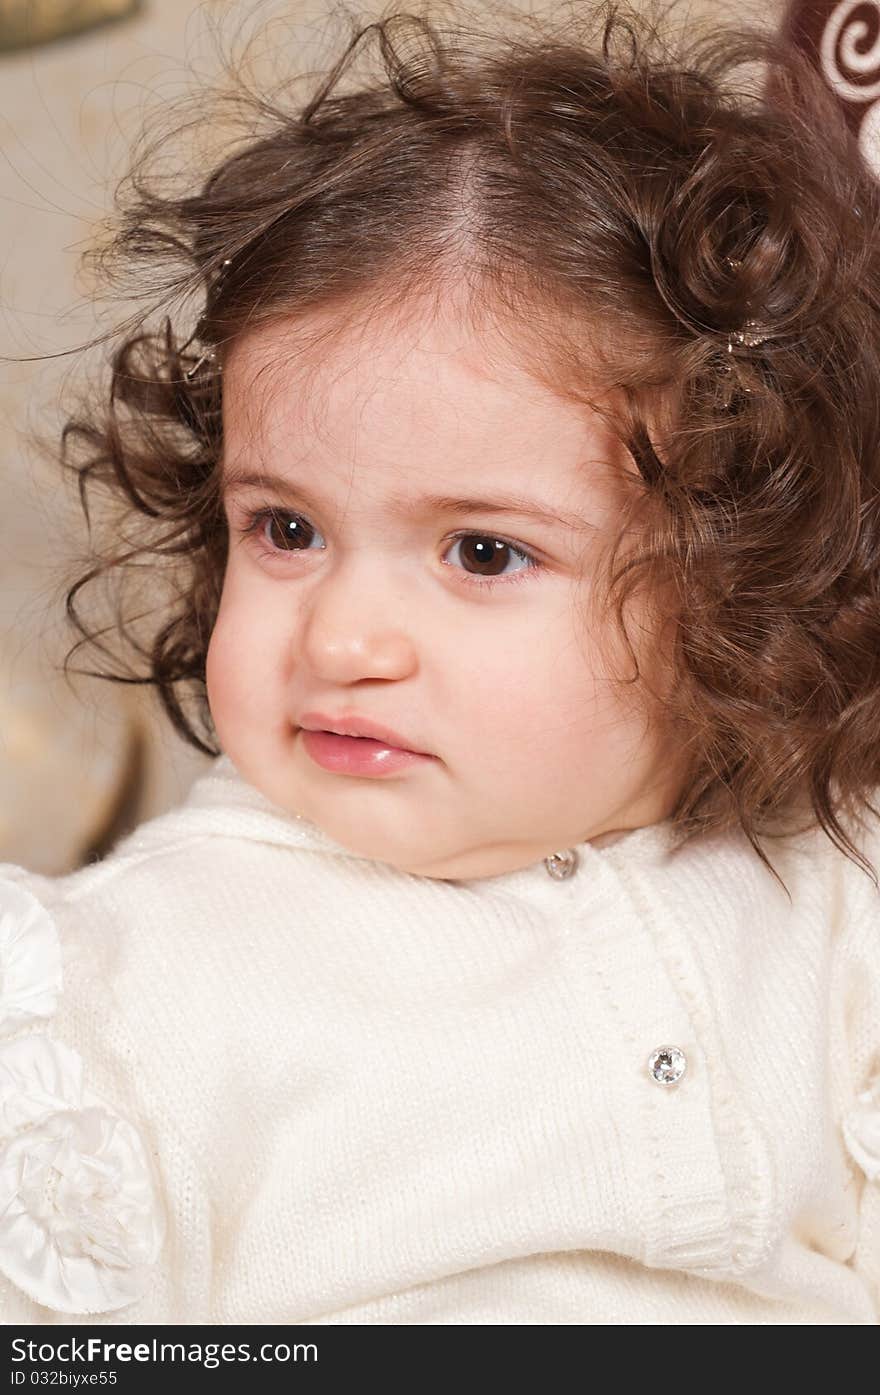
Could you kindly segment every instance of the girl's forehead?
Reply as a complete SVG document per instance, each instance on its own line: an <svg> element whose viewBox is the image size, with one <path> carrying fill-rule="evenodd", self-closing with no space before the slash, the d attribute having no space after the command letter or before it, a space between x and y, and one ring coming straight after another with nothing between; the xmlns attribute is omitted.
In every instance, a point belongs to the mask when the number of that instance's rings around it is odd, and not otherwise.
<svg viewBox="0 0 880 1395"><path fill-rule="evenodd" d="M240 336L229 352L229 367L233 377L243 379L249 392L261 383L276 391L305 385L370 384L380 375L427 389L441 387L449 375L461 382L503 386L527 396L541 394L541 387L518 360L515 343L505 342L497 330L474 328L453 315L424 317L374 314L367 319L349 319L326 312L276 321Z"/></svg>
<svg viewBox="0 0 880 1395"><path fill-rule="evenodd" d="M516 358L515 347L488 331L476 331L452 316L401 322L374 318L365 325L289 320L267 325L242 337L230 351L223 372L224 431L228 442L260 439L267 447L295 433L300 440L339 445L355 433L361 441L426 449L442 444L442 449L486 450L519 455L536 450L573 458L595 449L618 456L620 447L602 415L538 382Z"/></svg>

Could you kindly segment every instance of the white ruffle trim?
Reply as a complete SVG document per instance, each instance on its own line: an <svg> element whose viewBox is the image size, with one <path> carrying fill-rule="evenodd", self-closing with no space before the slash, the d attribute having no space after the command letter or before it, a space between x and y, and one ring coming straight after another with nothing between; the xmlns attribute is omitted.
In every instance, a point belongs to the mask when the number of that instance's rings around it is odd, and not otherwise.
<svg viewBox="0 0 880 1395"><path fill-rule="evenodd" d="M0 886L0 1033L4 1034L54 1014L61 988L61 956L56 927L42 905L26 891L13 883L3 882Z"/></svg>
<svg viewBox="0 0 880 1395"><path fill-rule="evenodd" d="M855 1102L842 1119L842 1130L849 1153L871 1181L880 1179L880 1074L869 1088L857 1095Z"/></svg>
<svg viewBox="0 0 880 1395"><path fill-rule="evenodd" d="M157 1199L149 1156L138 1132L83 1088L83 1062L75 1050L33 1031L0 1045L0 1271L40 1304L66 1313L95 1313L115 1310L136 1301L145 1291L164 1238L164 1219ZM0 881L0 1036L32 1024L54 1013L61 986L61 953L56 927L45 908L29 893L14 883Z"/></svg>

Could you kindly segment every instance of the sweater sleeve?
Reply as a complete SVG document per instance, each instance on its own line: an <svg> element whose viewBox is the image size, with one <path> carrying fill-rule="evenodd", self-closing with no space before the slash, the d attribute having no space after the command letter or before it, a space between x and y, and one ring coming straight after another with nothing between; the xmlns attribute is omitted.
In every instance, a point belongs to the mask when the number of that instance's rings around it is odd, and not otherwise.
<svg viewBox="0 0 880 1395"><path fill-rule="evenodd" d="M137 1069L121 1037L107 993L103 995L96 974L93 992L80 991L91 975L68 971L67 945L62 946L55 919L33 887L42 880L11 864L0 864L0 1287L0 1321L44 1324L66 1320L60 1315L112 1313L140 1299L149 1285L163 1242L164 1222L153 1161L137 1115ZM107 1095L107 1083L123 1100Z"/></svg>
<svg viewBox="0 0 880 1395"><path fill-rule="evenodd" d="M835 1068L840 1128L857 1200L858 1230L855 1249L849 1261L870 1291L880 1324L880 893L862 872L858 871L860 893L852 898L852 908L834 953L833 980L832 1052ZM877 844L867 852L880 877L880 857Z"/></svg>

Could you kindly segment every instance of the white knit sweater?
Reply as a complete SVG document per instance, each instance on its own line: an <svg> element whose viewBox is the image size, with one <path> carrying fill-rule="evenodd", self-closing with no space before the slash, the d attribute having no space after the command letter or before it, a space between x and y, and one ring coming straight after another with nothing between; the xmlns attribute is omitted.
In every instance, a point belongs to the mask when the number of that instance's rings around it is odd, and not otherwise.
<svg viewBox="0 0 880 1395"><path fill-rule="evenodd" d="M544 864L466 883L416 877L344 850L313 825L284 813L245 783L223 755L176 809L141 826L101 862L54 880L6 863L0 875L0 1318L4 1323L613 1324L880 1323L880 894L820 831L765 847L792 894L792 906L741 835L718 835L671 855L667 823L636 830L603 847L580 844L575 874L557 880ZM657 1082L647 1061L658 1046L679 1047L687 1070L674 1086ZM880 834L862 844L880 871Z"/></svg>

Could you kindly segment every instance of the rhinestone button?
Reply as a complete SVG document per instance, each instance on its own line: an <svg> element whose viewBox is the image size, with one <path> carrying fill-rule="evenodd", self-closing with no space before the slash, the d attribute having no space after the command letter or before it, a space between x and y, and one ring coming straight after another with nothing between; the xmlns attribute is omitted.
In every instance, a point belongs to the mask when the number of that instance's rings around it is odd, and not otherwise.
<svg viewBox="0 0 880 1395"><path fill-rule="evenodd" d="M578 867L578 856L574 848L570 848L565 850L556 852L544 859L545 865L549 875L555 879L562 880L572 876Z"/></svg>
<svg viewBox="0 0 880 1395"><path fill-rule="evenodd" d="M677 1084L685 1074L686 1068L686 1059L684 1054L677 1046L665 1045L657 1048L652 1052L648 1060L648 1069L655 1082L664 1086L672 1086Z"/></svg>

